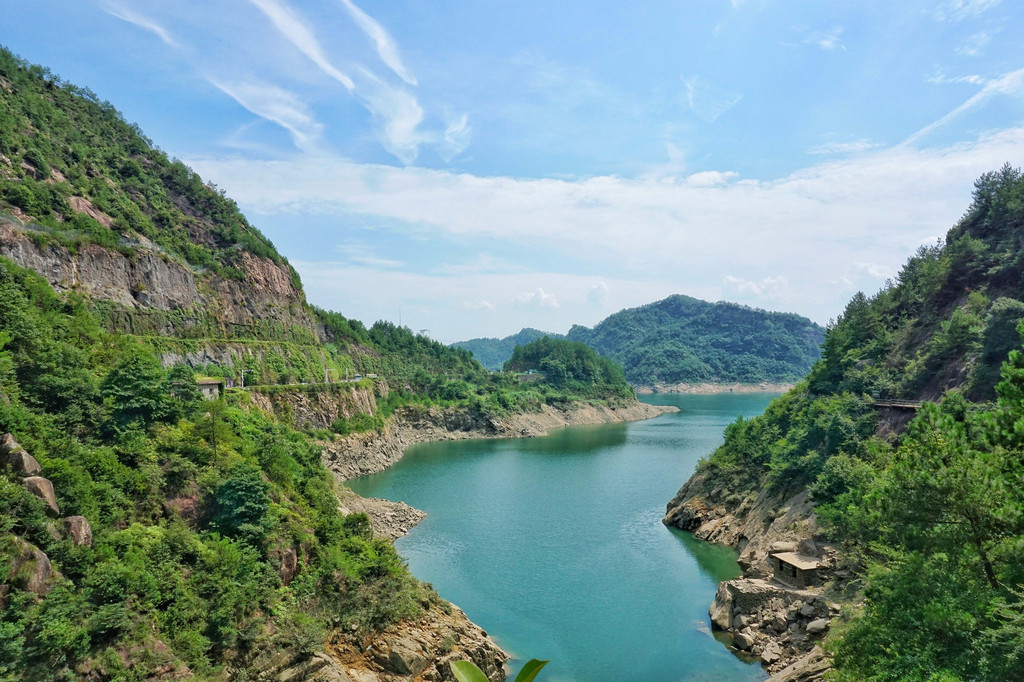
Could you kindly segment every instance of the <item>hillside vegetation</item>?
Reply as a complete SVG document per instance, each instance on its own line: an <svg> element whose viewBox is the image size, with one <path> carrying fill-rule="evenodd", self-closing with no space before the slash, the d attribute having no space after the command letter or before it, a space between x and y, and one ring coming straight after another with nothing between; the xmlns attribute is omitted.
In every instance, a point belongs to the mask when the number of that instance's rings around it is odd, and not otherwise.
<svg viewBox="0 0 1024 682"><path fill-rule="evenodd" d="M818 356L824 330L810 320L794 314L770 312L727 302L711 303L676 294L658 302L614 313L592 329L577 325L572 327L566 338L585 343L624 366L628 380L636 385L692 383L782 383L795 381L805 375Z"/></svg>
<svg viewBox="0 0 1024 682"><path fill-rule="evenodd" d="M451 345L470 351L475 359L486 369L493 371L501 370L506 362L511 356L516 346L520 346L544 337L559 338L565 338L561 335L544 332L531 328L524 328L517 333L500 339L496 338L477 338L459 342Z"/></svg>
<svg viewBox="0 0 1024 682"><path fill-rule="evenodd" d="M842 544L846 564L860 571L865 606L847 614L848 624L835 630L830 640L839 680L1005 680L1024 679L1024 353L1021 349L1024 285L1024 174L1008 165L977 180L971 206L941 245L922 247L888 285L871 298L858 294L827 332L821 358L797 388L772 403L763 416L730 425L724 444L699 466L698 474L727 485L737 498L763 486L790 492L810 487L820 520L833 541ZM908 424L893 411L875 408L873 396L942 402L925 404Z"/></svg>
<svg viewBox="0 0 1024 682"><path fill-rule="evenodd" d="M411 576L389 542L373 536L366 515L340 513L333 479L321 461L323 443L357 431L380 429L394 412L443 405L493 416L599 394L588 385L520 384L511 373L488 374L468 351L446 347L389 322L363 323L307 305L298 275L222 193L156 148L109 104L0 48L0 680L125 679L183 676L220 679L262 676L271 656L308 657L330 642L360 650L388 625L451 608ZM329 428L296 425L292 405L326 396L341 414ZM240 382L244 371L246 389L228 388L224 400L202 400L196 374ZM445 640L443 655L459 655L461 644Z"/></svg>

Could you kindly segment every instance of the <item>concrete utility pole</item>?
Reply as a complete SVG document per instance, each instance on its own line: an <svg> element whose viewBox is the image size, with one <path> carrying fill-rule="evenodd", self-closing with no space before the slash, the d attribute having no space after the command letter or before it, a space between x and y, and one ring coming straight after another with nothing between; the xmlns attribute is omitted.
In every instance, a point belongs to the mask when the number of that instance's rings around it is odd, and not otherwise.
<svg viewBox="0 0 1024 682"><path fill-rule="evenodd" d="M245 384L244 383L244 379L245 371L243 368L241 371L240 369L241 375L241 388L244 388Z"/></svg>

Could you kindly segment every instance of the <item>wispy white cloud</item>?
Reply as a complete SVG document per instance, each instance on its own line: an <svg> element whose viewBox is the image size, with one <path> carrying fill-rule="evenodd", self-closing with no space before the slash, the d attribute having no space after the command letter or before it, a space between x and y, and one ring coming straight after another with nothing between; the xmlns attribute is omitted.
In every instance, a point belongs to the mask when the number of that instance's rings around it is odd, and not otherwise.
<svg viewBox="0 0 1024 682"><path fill-rule="evenodd" d="M838 49L845 50L846 48L841 38L843 31L843 27L834 27L828 30L818 30L810 31L804 38L804 44L812 45L818 47L823 50L830 51Z"/></svg>
<svg viewBox="0 0 1024 682"><path fill-rule="evenodd" d="M415 77L404 65L401 59L397 45L388 32L378 22L349 0L340 0L341 4L345 7L359 27L373 42L381 60L404 81L411 85L418 85Z"/></svg>
<svg viewBox="0 0 1024 682"><path fill-rule="evenodd" d="M209 82L251 112L286 129L290 134L296 147L306 151L313 151L314 144L322 135L323 127L310 112L308 108L295 94L274 85L254 82L232 83L224 83L211 78Z"/></svg>
<svg viewBox="0 0 1024 682"><path fill-rule="evenodd" d="M326 74L340 83L349 90L353 90L356 86L351 78L331 64L313 31L295 11L282 0L248 0L267 16L282 35Z"/></svg>
<svg viewBox="0 0 1024 682"><path fill-rule="evenodd" d="M958 22L968 18L980 15L1000 4L1001 0L949 0L942 3L935 9L934 16L941 21Z"/></svg>
<svg viewBox="0 0 1024 682"><path fill-rule="evenodd" d="M697 76L682 79L685 87L688 106L695 115L706 122L712 123L723 114L737 104L742 98L742 94L728 91L711 84Z"/></svg>
<svg viewBox="0 0 1024 682"><path fill-rule="evenodd" d="M391 269L404 267L405 263L398 260L385 258L377 256L369 245L355 241L351 241L336 245L336 250L345 256L348 261L354 263L370 267Z"/></svg>
<svg viewBox="0 0 1024 682"><path fill-rule="evenodd" d="M704 171L689 175L686 179L687 184L693 187L711 187L723 185L739 177L738 173L731 171L724 172L718 171Z"/></svg>
<svg viewBox="0 0 1024 682"><path fill-rule="evenodd" d="M421 144L428 141L428 136L421 133L418 129L424 118L424 112L415 96L401 87L394 86L384 81L365 68L359 68L360 86L357 91L357 96L380 123L380 142L386 149L404 163L410 164L417 158Z"/></svg>
<svg viewBox="0 0 1024 682"><path fill-rule="evenodd" d="M607 303L609 288L608 284L604 281L600 281L591 288L587 295L587 302L592 305L600 307L604 307Z"/></svg>
<svg viewBox="0 0 1024 682"><path fill-rule="evenodd" d="M963 44L954 50L959 54L973 57L980 55L986 46L991 42L992 34L987 31L982 31L970 35Z"/></svg>
<svg viewBox="0 0 1024 682"><path fill-rule="evenodd" d="M981 90L956 108L944 116L914 133L904 140L901 145L908 145L913 144L935 130L943 126L967 112L983 104L996 95L1016 95L1024 92L1024 69L1020 69L1008 73L997 79L993 79L985 83Z"/></svg>
<svg viewBox="0 0 1024 682"><path fill-rule="evenodd" d="M151 19L142 15L130 8L120 3L104 3L102 6L103 10L108 14L152 33L159 37L161 41L169 46L177 48L181 46L171 36L169 32L163 27Z"/></svg>
<svg viewBox="0 0 1024 682"><path fill-rule="evenodd" d="M472 134L467 115L464 114L449 121L445 130L443 142L438 147L439 153L446 163L449 162L460 154L468 147Z"/></svg>
<svg viewBox="0 0 1024 682"><path fill-rule="evenodd" d="M808 154L852 154L861 153L882 147L882 143L866 139L861 139L848 142L839 142L833 141L820 144L808 149Z"/></svg>
<svg viewBox="0 0 1024 682"><path fill-rule="evenodd" d="M953 84L960 84L964 83L984 86L991 80L978 74L953 77L949 77L940 72L926 79L927 83L938 85Z"/></svg>
<svg viewBox="0 0 1024 682"><path fill-rule="evenodd" d="M491 302L484 300L480 300L478 301L464 301L463 306L471 310L484 311L492 311L496 308Z"/></svg>

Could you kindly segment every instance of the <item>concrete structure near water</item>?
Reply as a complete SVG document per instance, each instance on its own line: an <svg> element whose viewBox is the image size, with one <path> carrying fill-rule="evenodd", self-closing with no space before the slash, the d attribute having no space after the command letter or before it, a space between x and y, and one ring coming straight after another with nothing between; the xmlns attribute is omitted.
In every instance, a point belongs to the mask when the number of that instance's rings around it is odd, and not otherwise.
<svg viewBox="0 0 1024 682"><path fill-rule="evenodd" d="M818 583L818 569L821 561L815 557L806 556L791 552L771 553L769 560L774 572L774 580L798 589L813 586Z"/></svg>

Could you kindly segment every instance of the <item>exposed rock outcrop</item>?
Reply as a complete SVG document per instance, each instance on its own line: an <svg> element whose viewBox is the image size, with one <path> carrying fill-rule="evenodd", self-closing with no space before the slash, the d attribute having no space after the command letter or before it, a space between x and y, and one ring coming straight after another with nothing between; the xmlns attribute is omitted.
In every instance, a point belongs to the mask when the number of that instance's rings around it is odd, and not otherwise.
<svg viewBox="0 0 1024 682"><path fill-rule="evenodd" d="M41 596L49 593L53 583L60 575L52 566L48 556L38 548L20 538L14 538L13 559L5 581L18 588Z"/></svg>
<svg viewBox="0 0 1024 682"><path fill-rule="evenodd" d="M837 560L836 548L815 540L818 529L813 506L806 489L794 492L753 486L749 481L732 480L705 469L692 476L668 505L663 523L693 532L696 538L736 548L740 554L737 560L744 572L744 578L722 583L709 612L714 626L733 634L735 648L758 655L768 671L777 672L807 655L826 634L830 621L838 612L838 607L824 599L822 585L832 576ZM777 553L797 557L819 567L808 574L814 577L805 589L798 589L789 577L775 576L770 556Z"/></svg>
<svg viewBox="0 0 1024 682"><path fill-rule="evenodd" d="M295 325L309 329L311 334L316 334L316 325L303 306L304 296L293 284L287 266L241 251L241 268L244 282L207 273L200 274L187 265L174 259L152 244L133 244L133 257L93 244L84 244L73 253L55 243L38 244L27 236L28 228L5 222L0 227L0 255L40 274L58 291L78 290L94 298L115 303L127 311L140 310L179 311L183 313L179 320L164 319L164 329L145 330L170 335L181 332L188 336L189 318L205 316L216 319L221 326L221 336L243 334L256 325L278 324L283 330ZM138 332L127 319L123 323L124 331Z"/></svg>
<svg viewBox="0 0 1024 682"><path fill-rule="evenodd" d="M508 657L481 629L470 621L460 609L448 604L433 604L420 620L393 625L368 642L358 642L348 637L328 643L326 651L305 655L283 652L269 654L253 663L247 673L251 678L271 682L395 682L402 680L421 682L438 682L455 680L450 668L450 661L472 660L492 682L505 680L504 664Z"/></svg>
<svg viewBox="0 0 1024 682"><path fill-rule="evenodd" d="M92 546L93 538L90 522L83 516L71 516L63 519L63 525L70 538L74 546Z"/></svg>
<svg viewBox="0 0 1024 682"><path fill-rule="evenodd" d="M426 513L410 506L403 502L395 502L378 498L364 498L350 491L344 491L339 495L340 509L344 514L361 513L366 513L375 536L384 537L392 541L408 533L410 529L426 517Z"/></svg>
<svg viewBox="0 0 1024 682"><path fill-rule="evenodd" d="M47 506L47 513L55 517L60 517L60 510L56 500L55 493L52 483L47 478L35 476L22 479L27 490L42 500Z"/></svg>
<svg viewBox="0 0 1024 682"><path fill-rule="evenodd" d="M9 472L15 475L23 477L30 477L40 473L41 468L37 460L26 452L17 442L10 433L5 433L0 438L0 465Z"/></svg>

